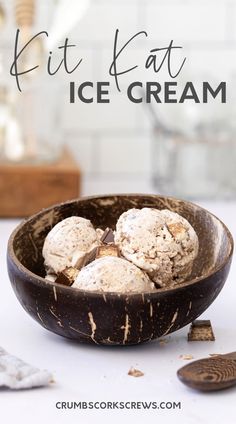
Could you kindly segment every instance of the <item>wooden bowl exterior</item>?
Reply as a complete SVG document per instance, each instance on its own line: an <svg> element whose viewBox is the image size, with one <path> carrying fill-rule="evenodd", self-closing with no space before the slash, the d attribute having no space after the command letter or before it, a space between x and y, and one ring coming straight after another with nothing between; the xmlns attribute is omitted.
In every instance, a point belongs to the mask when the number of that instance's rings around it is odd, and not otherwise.
<svg viewBox="0 0 236 424"><path fill-rule="evenodd" d="M204 312L217 296L225 283L230 267L233 249L233 241L231 235L223 223L207 211L191 203L175 199L152 195L116 195L84 198L61 204L42 211L20 224L10 237L8 248L8 271L12 285L17 297L24 308L34 319L47 329L62 336L75 339L81 342L109 345L127 345L136 344L151 340L170 333L188 324ZM74 215L82 216L92 220L94 225L103 228L109 226L114 228L116 221L121 213L132 207L153 207L161 209L166 208L177 212L189 220L198 234L200 245L199 255L195 262L191 278L186 282L173 289L160 289L155 292L126 294L87 292L59 285L45 280L42 253L42 247L46 235L55 224L65 218Z"/></svg>

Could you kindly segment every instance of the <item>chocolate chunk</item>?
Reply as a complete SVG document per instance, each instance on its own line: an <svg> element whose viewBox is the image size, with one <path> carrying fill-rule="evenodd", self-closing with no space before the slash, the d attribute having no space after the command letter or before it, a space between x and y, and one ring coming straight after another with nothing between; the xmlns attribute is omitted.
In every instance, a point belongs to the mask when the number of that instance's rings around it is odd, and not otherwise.
<svg viewBox="0 0 236 424"><path fill-rule="evenodd" d="M188 334L188 341L214 341L215 337L213 331L210 320L196 320L192 322L189 333Z"/></svg>
<svg viewBox="0 0 236 424"><path fill-rule="evenodd" d="M106 228L102 236L100 241L104 244L107 244L114 243L114 234L112 229L108 228Z"/></svg>
<svg viewBox="0 0 236 424"><path fill-rule="evenodd" d="M67 286L71 286L74 282L79 273L78 269L77 269L73 267L69 267L65 269L60 273L59 273L55 281L57 283Z"/></svg>
<svg viewBox="0 0 236 424"><path fill-rule="evenodd" d="M96 259L106 256L112 256L119 257L120 255L119 250L117 246L113 244L109 244L105 245L97 246L94 248L85 256L82 266L83 267L89 264L95 260Z"/></svg>
<svg viewBox="0 0 236 424"><path fill-rule="evenodd" d="M111 244L107 245L103 245L98 247L97 250L96 255L96 259L106 256L113 256L118 257L120 256L119 249L115 244Z"/></svg>
<svg viewBox="0 0 236 424"><path fill-rule="evenodd" d="M82 265L81 268L87 265L96 259L97 250L97 246L95 247L91 250L91 251L86 254Z"/></svg>

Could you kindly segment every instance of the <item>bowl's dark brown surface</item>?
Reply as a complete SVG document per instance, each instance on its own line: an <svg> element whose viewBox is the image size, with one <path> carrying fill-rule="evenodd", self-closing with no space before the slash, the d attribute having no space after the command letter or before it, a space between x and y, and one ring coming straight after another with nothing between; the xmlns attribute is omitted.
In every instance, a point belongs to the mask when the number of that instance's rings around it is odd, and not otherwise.
<svg viewBox="0 0 236 424"><path fill-rule="evenodd" d="M14 290L24 309L45 328L57 334L84 342L108 345L123 345L136 344L154 339L172 332L186 325L199 316L215 299L225 283L230 267L233 250L233 241L230 233L223 223L210 213L198 206L188 202L170 198L152 195L114 195L85 198L60 204L42 211L20 224L10 237L8 247L8 272ZM193 226L198 234L200 246L198 257L195 261L192 274L188 281L178 287L170 289L161 289L155 292L126 294L86 292L46 281L43 277L45 275L42 254L42 248L45 237L52 227L61 220L72 215L82 216L91 220L94 225L104 229L108 226L114 228L117 220L121 213L132 207L154 207L160 209L167 208L184 216Z"/></svg>

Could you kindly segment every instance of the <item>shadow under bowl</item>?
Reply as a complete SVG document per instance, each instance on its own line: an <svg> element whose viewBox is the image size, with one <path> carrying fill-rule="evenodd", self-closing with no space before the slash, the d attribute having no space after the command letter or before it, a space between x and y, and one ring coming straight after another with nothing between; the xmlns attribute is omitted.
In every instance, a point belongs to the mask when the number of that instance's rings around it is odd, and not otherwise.
<svg viewBox="0 0 236 424"><path fill-rule="evenodd" d="M175 331L188 324L204 312L218 295L226 280L231 262L233 250L233 239L228 229L219 219L199 206L186 201L155 195L132 195L93 196L63 203L41 211L23 222L16 228L9 239L7 259L9 277L16 295L23 307L39 324L56 334L83 342L107 345L129 345L151 340ZM142 208L151 207L159 209L168 209L178 213L184 217L192 224L199 238L199 253L195 261L189 280L174 288L165 288L152 292L126 294L91 292L83 291L44 280L45 271L43 264L42 249L45 237L52 227L60 221L70 216L81 216L91 220L95 227L99 227L104 229L108 226L114 229L118 216L130 208Z"/></svg>

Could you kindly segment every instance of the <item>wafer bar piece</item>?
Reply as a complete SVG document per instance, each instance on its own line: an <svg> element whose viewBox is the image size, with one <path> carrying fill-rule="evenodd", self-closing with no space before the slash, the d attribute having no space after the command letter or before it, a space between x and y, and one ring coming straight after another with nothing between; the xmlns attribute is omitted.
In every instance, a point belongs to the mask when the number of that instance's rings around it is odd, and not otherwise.
<svg viewBox="0 0 236 424"><path fill-rule="evenodd" d="M79 270L73 267L68 267L58 274L57 278L56 278L55 282L61 284L65 286L71 286L74 282L79 273Z"/></svg>
<svg viewBox="0 0 236 424"><path fill-rule="evenodd" d="M102 245L97 247L96 258L96 259L101 258L105 256L109 256L120 257L120 255L119 248L114 244L110 244L106 245Z"/></svg>
<svg viewBox="0 0 236 424"><path fill-rule="evenodd" d="M108 228L106 228L102 236L100 241L104 244L107 244L114 243L114 234L112 229Z"/></svg>
<svg viewBox="0 0 236 424"><path fill-rule="evenodd" d="M119 257L120 255L119 250L117 246L113 244L106 244L108 245L103 245L93 248L87 255L86 253L82 266L79 268L81 268L89 264L95 260L96 259L106 256L114 256Z"/></svg>
<svg viewBox="0 0 236 424"><path fill-rule="evenodd" d="M188 341L214 341L215 337L213 331L210 320L197 320L193 321L190 327L190 330L188 334Z"/></svg>

